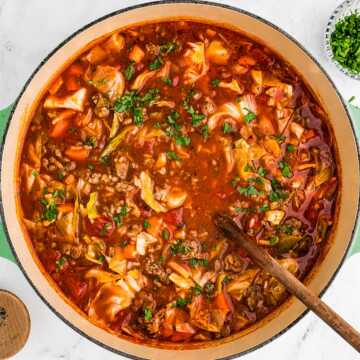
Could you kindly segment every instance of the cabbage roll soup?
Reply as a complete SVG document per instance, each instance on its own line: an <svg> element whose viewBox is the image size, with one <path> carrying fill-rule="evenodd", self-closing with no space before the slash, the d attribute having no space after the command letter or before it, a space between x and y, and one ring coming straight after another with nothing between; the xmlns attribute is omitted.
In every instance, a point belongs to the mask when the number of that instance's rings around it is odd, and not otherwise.
<svg viewBox="0 0 360 360"><path fill-rule="evenodd" d="M301 279L308 273L327 242L335 214L338 180L335 162L335 144L326 114L296 72L269 49L239 33L215 26L187 21L176 21L151 24L120 30L84 52L53 81L41 100L25 137L20 167L20 192L23 220L42 266L64 295L93 323L115 334L145 341L151 339L163 342L202 342L226 337L248 327L270 313L288 297L286 290L277 280L258 268L244 250L225 238L214 226L213 217L216 212L228 213L258 245L264 248L284 267Z"/></svg>

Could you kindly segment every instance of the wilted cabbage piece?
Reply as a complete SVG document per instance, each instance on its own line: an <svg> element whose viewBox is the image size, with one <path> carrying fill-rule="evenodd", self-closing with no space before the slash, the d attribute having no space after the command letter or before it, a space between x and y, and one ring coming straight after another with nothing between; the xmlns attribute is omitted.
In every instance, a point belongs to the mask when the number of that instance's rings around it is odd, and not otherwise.
<svg viewBox="0 0 360 360"><path fill-rule="evenodd" d="M81 88L73 93L63 97L59 97L51 95L46 98L44 104L44 108L49 109L59 109L61 108L65 109L69 109L82 112L84 110L84 106L86 99L88 91L86 88Z"/></svg>
<svg viewBox="0 0 360 360"><path fill-rule="evenodd" d="M154 185L152 180L147 171L142 171L140 174L139 178L136 183L136 185L140 188L141 192L141 197L148 206L158 213L161 212L167 212L167 208L166 208L157 201L155 200L154 195Z"/></svg>
<svg viewBox="0 0 360 360"><path fill-rule="evenodd" d="M130 306L132 300L124 290L119 286L113 283L109 282L102 285L102 286L95 297L90 304L88 314L91 320L98 322L107 324L116 321L116 316L121 310L125 309Z"/></svg>
<svg viewBox="0 0 360 360"><path fill-rule="evenodd" d="M130 133L135 133L139 130L136 126L130 125L122 129L122 130L117 136L112 139L102 152L101 154L101 158L107 157L108 156L117 149L120 145L127 137Z"/></svg>
<svg viewBox="0 0 360 360"><path fill-rule="evenodd" d="M111 101L115 101L118 98L122 96L125 88L125 81L124 77L120 71L116 68L112 66L106 65L98 65L92 79L92 84L102 93L108 96Z"/></svg>
<svg viewBox="0 0 360 360"><path fill-rule="evenodd" d="M185 71L184 76L184 82L188 84L193 84L207 73L209 68L205 55L205 44L202 42L198 42L194 43L188 43L189 49L185 52L184 56L189 66Z"/></svg>
<svg viewBox="0 0 360 360"><path fill-rule="evenodd" d="M239 301L244 297L245 291L249 288L258 272L258 270L246 270L244 273L234 278L226 287L226 289L231 295L232 296Z"/></svg>

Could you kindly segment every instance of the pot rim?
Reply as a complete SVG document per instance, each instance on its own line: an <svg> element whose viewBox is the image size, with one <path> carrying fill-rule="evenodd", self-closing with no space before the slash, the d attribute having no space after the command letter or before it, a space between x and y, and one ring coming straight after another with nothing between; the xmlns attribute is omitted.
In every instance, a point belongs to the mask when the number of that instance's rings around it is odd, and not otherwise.
<svg viewBox="0 0 360 360"><path fill-rule="evenodd" d="M297 40L287 32L271 22L259 16L248 11L230 5L217 3L212 1L202 0L159 0L126 7L112 12L98 18L86 24L67 37L45 56L26 81L14 103L5 127L0 148L0 175L1 177L4 159L3 154L5 142L12 119L18 104L23 94L35 76L54 54L75 37L92 26L102 21L117 15L122 14L135 9L150 7L156 5L181 4L196 4L222 8L246 15L255 19L274 29L283 35L303 51L317 66L325 76L338 97L343 107L348 118L356 147L358 164L360 165L360 143L356 136L355 130L351 119L349 111L343 98L332 79L327 72L314 56ZM2 192L0 192L0 216L8 242L14 255L17 264L28 282L45 305L59 318L72 329L82 336L103 348L112 352L126 357L132 359L146 360L146 358L139 357L116 349L104 343L89 335L74 325L69 321L53 307L39 291L22 265L16 252L12 241L9 235L8 227L5 220L5 215L2 196ZM351 233L351 237L343 255L336 269L318 296L321 298L333 282L344 262L354 241L355 233L357 227L359 223L360 203L360 192L357 198L356 218ZM233 359L250 353L264 346L279 337L286 332L301 320L310 310L305 308L305 311L281 331L264 341L248 349L219 359Z"/></svg>

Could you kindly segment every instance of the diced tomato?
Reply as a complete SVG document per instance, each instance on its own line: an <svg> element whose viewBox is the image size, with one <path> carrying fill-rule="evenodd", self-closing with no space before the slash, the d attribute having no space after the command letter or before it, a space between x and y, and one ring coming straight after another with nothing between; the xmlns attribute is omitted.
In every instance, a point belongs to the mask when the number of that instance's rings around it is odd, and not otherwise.
<svg viewBox="0 0 360 360"><path fill-rule="evenodd" d="M82 75L84 71L83 67L79 64L75 63L71 65L67 71L68 74L74 76L78 77Z"/></svg>
<svg viewBox="0 0 360 360"><path fill-rule="evenodd" d="M81 301L84 297L86 294L88 287L87 283L83 281L74 273L65 273L63 279L63 283L65 288L76 301Z"/></svg>
<svg viewBox="0 0 360 360"><path fill-rule="evenodd" d="M115 225L114 222L111 217L105 215L101 215L96 218L91 222L87 217L86 220L86 226L88 230L92 235L106 238L110 237L113 233L115 229Z"/></svg>
<svg viewBox="0 0 360 360"><path fill-rule="evenodd" d="M140 63L144 57L145 55L144 51L137 45L135 45L131 50L129 54L129 59L135 62L136 63Z"/></svg>
<svg viewBox="0 0 360 360"><path fill-rule="evenodd" d="M156 237L157 236L160 234L162 225L163 224L163 220L161 217L157 216L153 216L149 218L148 219L149 227L146 231L150 234Z"/></svg>
<svg viewBox="0 0 360 360"><path fill-rule="evenodd" d="M170 225L179 226L183 224L183 208L179 208L177 209L171 210L164 214L163 217L164 221L168 224Z"/></svg>
<svg viewBox="0 0 360 360"><path fill-rule="evenodd" d="M75 113L74 111L70 110L64 110L56 119L55 117L54 123L52 127L49 131L49 136L54 138L58 138L63 137L66 133L67 130L70 126L71 122L71 118Z"/></svg>
<svg viewBox="0 0 360 360"><path fill-rule="evenodd" d="M238 63L241 65L250 66L252 66L256 64L256 60L253 58L249 56L245 55L243 56L242 56L238 59Z"/></svg>
<svg viewBox="0 0 360 360"><path fill-rule="evenodd" d="M78 77L74 76L67 76L65 82L66 89L69 91L76 91L80 89L81 87L81 85Z"/></svg>
<svg viewBox="0 0 360 360"><path fill-rule="evenodd" d="M65 155L72 160L79 161L86 161L90 153L90 150L81 146L70 146L69 148L65 150Z"/></svg>
<svg viewBox="0 0 360 360"><path fill-rule="evenodd" d="M137 251L136 253L136 248L135 244L131 243L127 245L126 245L124 249L123 250L124 257L127 259L134 259L136 257Z"/></svg>
<svg viewBox="0 0 360 360"><path fill-rule="evenodd" d="M218 294L215 298L215 306L219 309L223 310L227 312L233 312L234 308L230 297L226 291L227 290L223 290L222 292Z"/></svg>
<svg viewBox="0 0 360 360"><path fill-rule="evenodd" d="M59 138L65 135L65 134L67 130L70 126L71 120L68 118L64 118L66 119L61 119L55 123L55 124L49 132L49 136L53 138Z"/></svg>

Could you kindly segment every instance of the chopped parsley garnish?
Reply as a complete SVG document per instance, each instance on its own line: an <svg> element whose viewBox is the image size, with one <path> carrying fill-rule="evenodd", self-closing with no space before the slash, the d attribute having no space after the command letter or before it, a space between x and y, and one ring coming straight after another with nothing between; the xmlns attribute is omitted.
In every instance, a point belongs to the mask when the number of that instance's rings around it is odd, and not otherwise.
<svg viewBox="0 0 360 360"><path fill-rule="evenodd" d="M190 252L191 250L189 247L185 246L181 240L176 240L176 242L175 242L170 246L170 250L173 256L175 256L178 254L186 254Z"/></svg>
<svg viewBox="0 0 360 360"><path fill-rule="evenodd" d="M60 200L65 200L65 193L64 189L58 189L54 191L52 195L52 196L56 198L56 197L62 199Z"/></svg>
<svg viewBox="0 0 360 360"><path fill-rule="evenodd" d="M98 258L98 262L99 261L102 263L104 263L106 259L104 255L100 255Z"/></svg>
<svg viewBox="0 0 360 360"><path fill-rule="evenodd" d="M269 239L270 245L272 245L272 246L277 244L279 241L279 237L277 236L271 236Z"/></svg>
<svg viewBox="0 0 360 360"><path fill-rule="evenodd" d="M100 158L100 162L104 165L109 165L111 161L111 159L109 155L105 155Z"/></svg>
<svg viewBox="0 0 360 360"><path fill-rule="evenodd" d="M262 192L256 189L253 185L248 185L250 186L240 186L238 189L238 190L241 195L250 196L254 196L261 195L262 193Z"/></svg>
<svg viewBox="0 0 360 360"><path fill-rule="evenodd" d="M290 167L286 162L282 161L279 162L279 167L283 176L289 178L293 176L292 171Z"/></svg>
<svg viewBox="0 0 360 360"><path fill-rule="evenodd" d="M92 136L91 137L87 137L83 142L83 144L87 146L94 147L96 146L96 138Z"/></svg>
<svg viewBox="0 0 360 360"><path fill-rule="evenodd" d="M296 151L296 150L295 146L291 144L287 144L286 149L287 152L292 153Z"/></svg>
<svg viewBox="0 0 360 360"><path fill-rule="evenodd" d="M154 128L160 129L161 127L161 126L160 122L155 122L154 124Z"/></svg>
<svg viewBox="0 0 360 360"><path fill-rule="evenodd" d="M146 218L143 222L143 225L144 229L147 229L151 226L148 220Z"/></svg>
<svg viewBox="0 0 360 360"><path fill-rule="evenodd" d="M105 236L108 232L108 231L110 228L111 227L111 223L105 223L102 227L99 234L101 235L99 236Z"/></svg>
<svg viewBox="0 0 360 360"><path fill-rule="evenodd" d="M66 257L62 256L59 260L56 261L56 271L57 273L61 271L62 269L62 268L66 262L67 261Z"/></svg>
<svg viewBox="0 0 360 360"><path fill-rule="evenodd" d="M209 264L207 259L202 259L192 258L188 260L188 264L192 267L201 266L207 267L208 265Z"/></svg>
<svg viewBox="0 0 360 360"><path fill-rule="evenodd" d="M88 169L90 170L94 170L95 167L94 166L92 163L88 163L87 166Z"/></svg>
<svg viewBox="0 0 360 360"><path fill-rule="evenodd" d="M211 85L214 87L218 87L220 83L220 80L216 78L211 80Z"/></svg>
<svg viewBox="0 0 360 360"><path fill-rule="evenodd" d="M352 103L355 99L356 98L354 95L350 97L348 101L350 103Z"/></svg>
<svg viewBox="0 0 360 360"><path fill-rule="evenodd" d="M207 124L203 126L201 130L201 133L204 139L207 140L209 136L209 128Z"/></svg>
<svg viewBox="0 0 360 360"><path fill-rule="evenodd" d="M171 160L175 160L176 161L180 160L180 159L176 152L172 151L167 151L166 153L167 157Z"/></svg>
<svg viewBox="0 0 360 360"><path fill-rule="evenodd" d="M186 305L190 302L185 298L179 298L175 300L177 301L171 306L174 307L182 308L186 307Z"/></svg>
<svg viewBox="0 0 360 360"><path fill-rule="evenodd" d="M287 234L287 235L291 235L294 231L294 230L293 226L286 224L282 225L277 226L277 231Z"/></svg>
<svg viewBox="0 0 360 360"><path fill-rule="evenodd" d="M123 218L128 214L127 206L126 205L121 208L119 213L115 214L113 217L113 219L117 227L119 227L121 226L123 222Z"/></svg>
<svg viewBox="0 0 360 360"><path fill-rule="evenodd" d="M167 117L166 119L167 123L173 127L177 130L180 130L181 126L182 125L177 124L176 120L180 117L180 114L176 111L172 111Z"/></svg>
<svg viewBox="0 0 360 360"><path fill-rule="evenodd" d="M280 144L281 144L285 141L286 137L284 135L278 134L280 135L277 135L274 137L276 141Z"/></svg>
<svg viewBox="0 0 360 360"><path fill-rule="evenodd" d="M57 176L58 180L62 181L63 179L64 181L65 175L61 170L60 172L58 172L56 176Z"/></svg>
<svg viewBox="0 0 360 360"><path fill-rule="evenodd" d="M177 123L177 120L180 116L178 112L176 111L172 111L167 117L166 119L167 123L171 126L167 129L166 130L166 134L170 137L174 137L177 145L186 146L190 145L191 139L191 138L181 133L180 130L182 126L181 125Z"/></svg>
<svg viewBox="0 0 360 360"><path fill-rule="evenodd" d="M259 167L257 171L258 175L262 177L265 177L267 173L267 172L263 167Z"/></svg>
<svg viewBox="0 0 360 360"><path fill-rule="evenodd" d="M250 109L244 109L247 110L247 114L244 117L245 122L248 124L255 120L256 118L256 114L249 110Z"/></svg>
<svg viewBox="0 0 360 360"><path fill-rule="evenodd" d="M31 174L32 174L32 176L36 177L40 174L35 170L33 170Z"/></svg>
<svg viewBox="0 0 360 360"><path fill-rule="evenodd" d="M176 144L178 145L185 146L189 146L189 145L191 142L191 138L187 136L179 135L180 136L176 136Z"/></svg>
<svg viewBox="0 0 360 360"><path fill-rule="evenodd" d="M168 77L162 77L162 80L166 85L171 86L172 84L172 80Z"/></svg>
<svg viewBox="0 0 360 360"><path fill-rule="evenodd" d="M244 168L244 171L247 172L253 172L254 170L254 168L248 163L247 163Z"/></svg>
<svg viewBox="0 0 360 360"><path fill-rule="evenodd" d="M201 294L202 293L202 289L200 285L196 284L194 285L196 286L191 288L191 292L196 296Z"/></svg>
<svg viewBox="0 0 360 360"><path fill-rule="evenodd" d="M280 183L275 179L272 179L271 182L272 190L269 195L269 200L272 202L276 202L288 198L288 193L284 192L281 187Z"/></svg>
<svg viewBox="0 0 360 360"><path fill-rule="evenodd" d="M230 124L226 122L225 122L223 126L223 132L224 134L228 134L233 132L233 128L232 128L231 124Z"/></svg>
<svg viewBox="0 0 360 360"><path fill-rule="evenodd" d="M238 181L239 183L240 178L238 176L234 177L231 181L231 184L233 188L236 188Z"/></svg>
<svg viewBox="0 0 360 360"><path fill-rule="evenodd" d="M114 111L120 113L125 112L133 115L134 120L134 124L140 126L143 122L143 114L142 109L149 104L157 99L159 93L159 89L153 88L147 91L143 96L140 96L137 91L134 90L126 92L123 96L115 101L114 107Z"/></svg>
<svg viewBox="0 0 360 360"><path fill-rule="evenodd" d="M227 275L226 274L222 281L223 286L224 285L228 284L231 280L231 278Z"/></svg>
<svg viewBox="0 0 360 360"><path fill-rule="evenodd" d="M199 126L203 119L205 119L205 115L203 114L201 114L194 110L193 106L189 105L189 102L191 98L193 95L193 91L190 91L187 96L185 100L183 102L183 106L186 112L191 115L192 121L192 125L196 127Z"/></svg>
<svg viewBox="0 0 360 360"><path fill-rule="evenodd" d="M139 104L143 107L150 104L152 102L156 100L159 94L159 89L155 88L151 88L143 96L138 99Z"/></svg>
<svg viewBox="0 0 360 360"><path fill-rule="evenodd" d="M203 290L207 297L211 297L213 294L215 289L215 285L211 282L209 281L204 285L204 289Z"/></svg>
<svg viewBox="0 0 360 360"><path fill-rule="evenodd" d="M149 68L150 70L154 70L158 69L162 66L163 62L162 58L158 56L158 57L155 58L153 62L149 64Z"/></svg>
<svg viewBox="0 0 360 360"><path fill-rule="evenodd" d="M130 61L124 72L126 80L130 81L133 76L135 72L135 70L134 61Z"/></svg>
<svg viewBox="0 0 360 360"><path fill-rule="evenodd" d="M144 317L146 321L151 321L153 317L152 310L148 308L144 308Z"/></svg>
<svg viewBox="0 0 360 360"><path fill-rule="evenodd" d="M262 185L264 182L262 178L258 177L251 177L253 178L249 178L247 181L250 183L255 183L259 185Z"/></svg>
<svg viewBox="0 0 360 360"><path fill-rule="evenodd" d="M169 42L160 46L160 52L164 54L168 54L176 50L177 46L178 46L177 43L173 42Z"/></svg>
<svg viewBox="0 0 360 360"><path fill-rule="evenodd" d="M57 205L53 202L54 201L49 202L45 199L40 199L40 203L44 206L44 208L42 216L42 220L49 221L55 221L57 217L58 213Z"/></svg>
<svg viewBox="0 0 360 360"><path fill-rule="evenodd" d="M164 230L163 228L162 234L162 238L165 240L169 240L170 236L170 233L168 229L166 227Z"/></svg>
<svg viewBox="0 0 360 360"><path fill-rule="evenodd" d="M141 109L139 108L135 108L133 111L134 120L134 124L138 126L142 125L144 120L143 119L143 113Z"/></svg>
<svg viewBox="0 0 360 360"><path fill-rule="evenodd" d="M263 204L265 205L262 205L259 209L260 212L264 212L269 210L270 208L268 204Z"/></svg>
<svg viewBox="0 0 360 360"><path fill-rule="evenodd" d="M236 213L248 213L255 212L255 209L250 207L246 208L242 207L236 207L235 210Z"/></svg>

